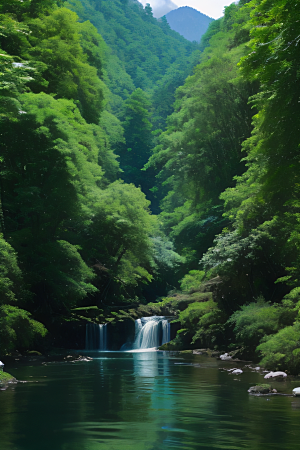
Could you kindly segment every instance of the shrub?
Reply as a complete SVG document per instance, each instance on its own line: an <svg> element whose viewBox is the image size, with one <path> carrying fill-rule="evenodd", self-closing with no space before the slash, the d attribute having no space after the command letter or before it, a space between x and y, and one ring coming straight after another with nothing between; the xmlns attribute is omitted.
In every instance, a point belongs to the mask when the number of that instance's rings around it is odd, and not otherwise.
<svg viewBox="0 0 300 450"><path fill-rule="evenodd" d="M39 322L31 318L31 314L24 310L8 305L2 305L0 308L0 352L6 353L15 349L28 349L37 336L44 337L47 332L46 328Z"/></svg>
<svg viewBox="0 0 300 450"><path fill-rule="evenodd" d="M263 300L261 297L257 301L241 307L241 310L235 312L226 323L234 325L234 331L237 342L247 347L253 347L253 349L260 343L262 338L266 335L274 334L286 325L292 325L295 315L293 312L279 305L271 305Z"/></svg>
<svg viewBox="0 0 300 450"><path fill-rule="evenodd" d="M261 343L257 348L263 357L260 363L268 369L277 370L287 370L291 373L297 375L300 371L300 323L298 322L293 325L284 328L274 335L267 338L265 342Z"/></svg>
<svg viewBox="0 0 300 450"><path fill-rule="evenodd" d="M198 289L203 280L205 276L205 272L202 270L190 270L190 272L185 275L180 282L180 286L182 291L192 291Z"/></svg>

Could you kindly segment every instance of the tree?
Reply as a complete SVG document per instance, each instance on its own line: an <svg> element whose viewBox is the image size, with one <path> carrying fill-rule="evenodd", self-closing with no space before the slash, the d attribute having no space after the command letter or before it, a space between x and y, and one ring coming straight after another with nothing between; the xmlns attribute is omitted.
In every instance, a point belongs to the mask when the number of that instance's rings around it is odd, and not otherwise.
<svg viewBox="0 0 300 450"><path fill-rule="evenodd" d="M124 128L124 135L126 143L119 151L120 157L120 164L121 168L124 172L123 177L126 182L133 183L137 186L141 186L142 191L148 195L149 183L145 174L141 171L148 160L150 153L152 138L151 132L152 126L150 119L150 110L151 104L148 96L140 89L136 89L125 103L125 110L124 114L125 120L122 124Z"/></svg>
<svg viewBox="0 0 300 450"><path fill-rule="evenodd" d="M98 53L95 49L100 42L93 43L94 56L92 58L92 46L89 56L90 60L97 64L97 68L90 66L87 62L87 57L84 52L82 47L80 41L86 39L91 40L94 29L88 25L80 25L76 14L65 8L60 8L55 10L48 16L30 21L30 28L32 32L30 36L30 42L33 47L30 51L31 57L46 64L47 67L43 74L48 83L46 91L48 94L56 93L57 97L71 99L77 101L81 113L88 123L98 123L101 112L103 108L104 86L103 82L97 77L97 70L101 72L99 51ZM82 29L83 35L80 34Z"/></svg>

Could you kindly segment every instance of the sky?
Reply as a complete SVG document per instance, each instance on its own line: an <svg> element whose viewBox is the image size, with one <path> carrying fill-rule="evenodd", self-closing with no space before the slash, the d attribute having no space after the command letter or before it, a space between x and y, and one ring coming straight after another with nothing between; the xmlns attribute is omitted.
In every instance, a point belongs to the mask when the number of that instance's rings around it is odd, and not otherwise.
<svg viewBox="0 0 300 450"><path fill-rule="evenodd" d="M235 0L138 0L145 6L147 2L152 6L154 17L160 17L173 9L176 9L176 7L189 6L215 19L220 18L223 14L224 6L230 5Z"/></svg>

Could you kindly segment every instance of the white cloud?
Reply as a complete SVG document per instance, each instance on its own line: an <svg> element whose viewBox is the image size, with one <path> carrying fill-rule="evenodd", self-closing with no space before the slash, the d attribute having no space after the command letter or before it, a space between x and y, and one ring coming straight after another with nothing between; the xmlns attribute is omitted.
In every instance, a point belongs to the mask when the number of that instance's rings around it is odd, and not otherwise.
<svg viewBox="0 0 300 450"><path fill-rule="evenodd" d="M176 4L171 0L139 0L145 7L146 3L150 3L151 6L153 10L153 15L158 18L161 17L171 11L178 8L178 5Z"/></svg>
<svg viewBox="0 0 300 450"><path fill-rule="evenodd" d="M223 15L224 7L230 5L234 1L226 0L175 0L175 4L172 0L138 0L145 6L147 2L152 6L153 12L155 17L160 17L173 9L176 9L176 4L178 7L183 6L189 6L207 15L216 19Z"/></svg>

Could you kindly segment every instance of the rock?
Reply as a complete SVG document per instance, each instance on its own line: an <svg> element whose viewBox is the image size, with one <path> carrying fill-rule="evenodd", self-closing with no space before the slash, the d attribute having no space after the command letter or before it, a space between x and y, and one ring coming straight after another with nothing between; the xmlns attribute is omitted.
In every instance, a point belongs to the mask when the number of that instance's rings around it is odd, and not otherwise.
<svg viewBox="0 0 300 450"><path fill-rule="evenodd" d="M279 392L275 389L272 389L272 393L277 393Z"/></svg>
<svg viewBox="0 0 300 450"><path fill-rule="evenodd" d="M230 360L233 358L229 355L227 354L229 353L224 353L226 354L220 355L220 359L224 361Z"/></svg>
<svg viewBox="0 0 300 450"><path fill-rule="evenodd" d="M263 384L261 385L253 386L249 388L248 393L253 394L269 394L271 391L271 386L268 384Z"/></svg>
<svg viewBox="0 0 300 450"><path fill-rule="evenodd" d="M0 371L3 371L4 365L0 360Z"/></svg>
<svg viewBox="0 0 300 450"><path fill-rule="evenodd" d="M276 371L278 372L270 372L266 375L263 377L266 379L270 379L277 380L277 381L285 379L287 376L288 375L284 372Z"/></svg>
<svg viewBox="0 0 300 450"><path fill-rule="evenodd" d="M243 370L239 369L234 369L231 373L231 374L238 375L242 374L243 372Z"/></svg>
<svg viewBox="0 0 300 450"><path fill-rule="evenodd" d="M300 387L296 387L298 388L294 388L292 392L293 392L293 396L300 396Z"/></svg>

